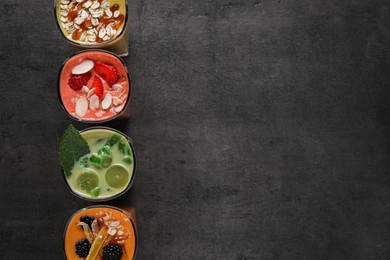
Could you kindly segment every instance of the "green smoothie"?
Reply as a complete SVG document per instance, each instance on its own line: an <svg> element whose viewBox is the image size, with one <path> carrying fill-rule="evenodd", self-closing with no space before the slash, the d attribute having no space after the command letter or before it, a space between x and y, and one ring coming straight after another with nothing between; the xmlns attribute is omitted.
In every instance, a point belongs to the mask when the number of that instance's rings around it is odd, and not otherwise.
<svg viewBox="0 0 390 260"><path fill-rule="evenodd" d="M105 200L116 196L126 191L129 187L133 179L134 169L134 155L133 150L127 138L123 135L115 131L108 128L94 128L79 132L79 136L68 137L70 143L75 142L74 149L64 149L60 151L62 164L66 180L73 193L84 198L92 200ZM75 158L73 166L67 167L64 163L63 154L67 155L70 157L81 149L77 145L81 146L75 139L85 140L84 145L84 153L72 157ZM68 145L66 132L61 142L61 146Z"/></svg>

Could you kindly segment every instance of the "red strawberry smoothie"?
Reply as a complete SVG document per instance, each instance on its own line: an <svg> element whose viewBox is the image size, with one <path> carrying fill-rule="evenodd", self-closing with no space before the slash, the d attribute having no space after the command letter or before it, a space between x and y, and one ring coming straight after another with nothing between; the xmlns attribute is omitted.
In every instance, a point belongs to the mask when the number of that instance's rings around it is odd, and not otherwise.
<svg viewBox="0 0 390 260"><path fill-rule="evenodd" d="M94 50L81 52L68 59L63 66L59 78L59 93L62 104L68 114L74 119L91 123L111 120L116 117L123 114L129 104L129 99L131 87L127 71L123 62L116 56L110 53L103 51L96 51Z"/></svg>

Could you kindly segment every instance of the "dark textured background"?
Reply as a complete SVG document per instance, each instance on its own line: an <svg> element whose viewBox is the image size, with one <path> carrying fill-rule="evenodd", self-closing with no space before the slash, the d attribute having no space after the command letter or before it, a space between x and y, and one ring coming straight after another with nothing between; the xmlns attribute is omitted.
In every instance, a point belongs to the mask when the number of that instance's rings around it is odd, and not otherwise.
<svg viewBox="0 0 390 260"><path fill-rule="evenodd" d="M122 198L107 204L134 206L137 211L139 238L138 259L390 259L390 28L389 1L363 0L356 1L210 0L130 0L130 56L126 59L133 82L133 116L130 120L108 124L128 134L134 139L138 160L138 170L134 188ZM91 204L74 197L66 188L60 171L57 152L60 136L67 125L71 123L59 105L56 90L57 73L64 59L75 51L64 40L55 25L51 1L2 0L0 6L0 79L2 91L0 98L1 141L0 164L0 259L63 259L62 236L67 219L74 211ZM76 123L79 130L87 126Z"/></svg>

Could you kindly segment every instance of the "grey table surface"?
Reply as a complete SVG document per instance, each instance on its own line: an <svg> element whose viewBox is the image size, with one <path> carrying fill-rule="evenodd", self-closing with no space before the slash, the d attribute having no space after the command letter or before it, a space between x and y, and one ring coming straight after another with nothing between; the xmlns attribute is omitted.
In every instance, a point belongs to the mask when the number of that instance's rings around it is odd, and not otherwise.
<svg viewBox="0 0 390 260"><path fill-rule="evenodd" d="M134 206L136 210L139 236L138 259L390 259L390 2L373 0L346 1L208 0L130 0L129 5L130 55L126 59L133 83L132 118L107 124L133 137L138 158L138 168L134 187L121 198L105 204ZM61 36L54 21L52 1L2 0L0 7L0 76L2 92L0 96L1 143L0 164L0 259L63 259L63 232L67 220L74 211L91 204L75 197L68 191L60 171L58 157L59 140L65 127L74 122L66 116L59 103L56 90L57 73L63 61L75 51ZM75 123L82 130L86 125Z"/></svg>

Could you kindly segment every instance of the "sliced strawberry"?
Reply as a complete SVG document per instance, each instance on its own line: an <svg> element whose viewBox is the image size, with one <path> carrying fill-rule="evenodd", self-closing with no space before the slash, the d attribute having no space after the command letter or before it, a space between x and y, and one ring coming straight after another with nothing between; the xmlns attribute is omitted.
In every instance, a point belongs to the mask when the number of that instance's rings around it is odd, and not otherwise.
<svg viewBox="0 0 390 260"><path fill-rule="evenodd" d="M85 86L91 77L91 73L89 72L86 73L77 75L72 74L72 75L69 79L68 83L71 88L76 91L80 90L83 86L84 84Z"/></svg>
<svg viewBox="0 0 390 260"><path fill-rule="evenodd" d="M103 95L104 90L102 82L100 78L96 76L95 76L93 80L93 82L91 87L92 88L90 89L95 88L94 94L98 96L99 98L100 99Z"/></svg>
<svg viewBox="0 0 390 260"><path fill-rule="evenodd" d="M95 62L94 67L95 70L97 74L99 74L110 86L116 83L118 79L118 74L116 68L111 65L106 64L98 61L99 62Z"/></svg>

